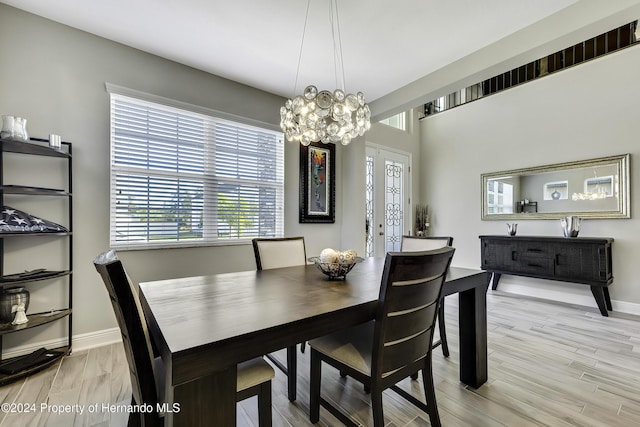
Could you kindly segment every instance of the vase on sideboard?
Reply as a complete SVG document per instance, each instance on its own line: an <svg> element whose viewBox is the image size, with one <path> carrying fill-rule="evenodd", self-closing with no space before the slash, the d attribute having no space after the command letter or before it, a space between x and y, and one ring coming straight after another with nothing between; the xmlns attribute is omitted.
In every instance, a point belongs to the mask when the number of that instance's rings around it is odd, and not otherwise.
<svg viewBox="0 0 640 427"><path fill-rule="evenodd" d="M576 216L567 216L562 218L561 219L561 226L565 237L577 237L579 233L581 225L582 219Z"/></svg>

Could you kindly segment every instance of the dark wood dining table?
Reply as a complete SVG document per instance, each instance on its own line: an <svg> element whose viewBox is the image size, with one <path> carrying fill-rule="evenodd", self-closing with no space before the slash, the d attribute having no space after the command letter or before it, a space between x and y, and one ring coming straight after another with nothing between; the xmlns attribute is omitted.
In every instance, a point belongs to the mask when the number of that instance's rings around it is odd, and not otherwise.
<svg viewBox="0 0 640 427"><path fill-rule="evenodd" d="M140 295L150 332L166 368L166 391L165 400L174 411L165 414L165 426L234 426L236 421L236 364L337 330L374 319L385 258L367 258L353 269L344 280L330 280L313 265L300 266L258 271L249 271L154 281L140 284ZM480 387L487 379L487 340L486 293L487 273L479 270L451 267L443 289L443 295L459 294L460 381L474 388Z"/></svg>

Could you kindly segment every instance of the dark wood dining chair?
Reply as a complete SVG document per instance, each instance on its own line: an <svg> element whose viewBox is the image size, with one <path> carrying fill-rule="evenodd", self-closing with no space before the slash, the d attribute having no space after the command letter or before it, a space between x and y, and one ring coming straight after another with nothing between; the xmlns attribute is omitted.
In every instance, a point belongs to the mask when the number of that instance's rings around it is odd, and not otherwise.
<svg viewBox="0 0 640 427"><path fill-rule="evenodd" d="M269 269L302 265L307 264L304 237L285 237L283 238L256 238L252 240L257 270L265 270ZM283 372L287 375L288 383L288 397L290 401L295 401L297 397L297 365L296 346L289 346L286 350L286 366L272 354L267 354L266 357L271 361ZM304 351L305 343L301 343L301 351Z"/></svg>
<svg viewBox="0 0 640 427"><path fill-rule="evenodd" d="M404 252L432 250L448 246L452 246L453 241L453 237L446 236L438 237L432 236L426 237L408 236L402 236L401 245L401 251ZM441 346L444 357L449 357L450 354L446 335L445 316L445 299L443 297L440 303L438 316L439 334L440 338L435 342L433 344L434 347ZM413 379L417 379L416 375Z"/></svg>
<svg viewBox="0 0 640 427"><path fill-rule="evenodd" d="M131 282L115 252L111 250L98 255L93 261L95 268L101 276L107 289L122 336L124 348L129 367L132 390L132 405L148 405L153 411L143 411L138 414L132 413L129 418L128 426L160 426L164 425L163 414L157 412L157 404L164 402L164 365L159 357L154 358L151 341L145 317L138 295L138 291ZM272 418L271 407L271 380L275 374L273 368L262 358L256 358L237 365L237 389L236 400L240 401L253 396L258 396L258 407L259 426L267 427L271 425Z"/></svg>
<svg viewBox="0 0 640 427"><path fill-rule="evenodd" d="M349 328L309 341L311 352L310 395L310 422L319 422L320 404L346 425L356 425L353 421L321 397L321 367L322 361L364 384L366 390L370 390L374 427L384 427L382 392L390 388L429 414L431 426L440 426L432 372L432 344L436 319L444 281L455 249L448 247L431 251L417 252L389 252L386 256L375 320ZM423 382L426 404L395 385L418 371L422 371Z"/></svg>

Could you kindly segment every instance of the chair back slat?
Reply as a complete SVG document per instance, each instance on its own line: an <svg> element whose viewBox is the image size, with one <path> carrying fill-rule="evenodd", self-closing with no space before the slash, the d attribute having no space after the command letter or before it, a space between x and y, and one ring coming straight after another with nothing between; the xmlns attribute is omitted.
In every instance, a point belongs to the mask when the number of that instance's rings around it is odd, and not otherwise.
<svg viewBox="0 0 640 427"><path fill-rule="evenodd" d="M387 319L387 324L385 330L385 334L383 337L385 343L401 340L408 336L417 334L427 330L432 318L436 315L437 305L435 302L420 308L394 316L390 315Z"/></svg>
<svg viewBox="0 0 640 427"><path fill-rule="evenodd" d="M94 259L94 266L102 278L109 295L116 318L122 335L125 353L129 366L133 398L137 404L151 404L155 409L158 398L154 373L153 354L145 317L138 296L137 291L129 279L120 260L116 256L115 252L111 250L100 255Z"/></svg>
<svg viewBox="0 0 640 427"><path fill-rule="evenodd" d="M383 378L428 356L432 349L433 331L443 286L455 249L450 246L430 251L387 253L381 286L374 335L374 346L372 358L372 377Z"/></svg>
<svg viewBox="0 0 640 427"><path fill-rule="evenodd" d="M261 270L302 265L306 264L306 252L305 248L304 237L287 237L283 238L256 238L252 240L257 269Z"/></svg>
<svg viewBox="0 0 640 427"><path fill-rule="evenodd" d="M410 252L432 250L448 246L452 246L453 242L453 237L447 236L432 236L426 237L408 236L402 236L401 245L401 252Z"/></svg>
<svg viewBox="0 0 640 427"><path fill-rule="evenodd" d="M396 341L389 343L385 343L384 352L380 374L381 378L384 378L396 371L412 363L419 361L424 358L427 354L424 349L431 346L431 330L425 330L423 332L400 341Z"/></svg>
<svg viewBox="0 0 640 427"><path fill-rule="evenodd" d="M395 290L387 295L387 309L389 313L409 310L423 306L429 303L439 296L438 282L441 282L444 274L439 274L441 275L421 278L414 282L406 283L407 281L391 283Z"/></svg>

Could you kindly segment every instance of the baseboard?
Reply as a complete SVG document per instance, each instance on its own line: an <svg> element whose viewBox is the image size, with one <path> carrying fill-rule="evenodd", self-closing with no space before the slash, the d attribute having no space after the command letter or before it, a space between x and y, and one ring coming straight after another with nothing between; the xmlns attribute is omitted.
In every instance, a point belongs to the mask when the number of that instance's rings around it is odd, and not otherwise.
<svg viewBox="0 0 640 427"><path fill-rule="evenodd" d="M107 329L93 332L79 335L74 335L72 340L73 350L75 351L79 351L111 344L121 342L122 336L119 327Z"/></svg>
<svg viewBox="0 0 640 427"><path fill-rule="evenodd" d="M613 311L617 311L623 313L636 315L640 315L640 304L612 300L612 307Z"/></svg>
<svg viewBox="0 0 640 427"><path fill-rule="evenodd" d="M80 351L115 343L121 342L122 338L119 328L114 328L108 329L82 334L74 335L72 339L72 351ZM2 358L3 359L24 355L32 352L43 347L48 348L54 348L68 345L66 338L38 342L10 348L3 351Z"/></svg>
<svg viewBox="0 0 640 427"><path fill-rule="evenodd" d="M517 277L510 277L505 275L500 281L498 290L512 294L516 294L525 296L595 308L597 309L597 305L589 287L584 285L559 282L528 278ZM611 300L613 311L633 315L640 315L640 304L621 301Z"/></svg>

